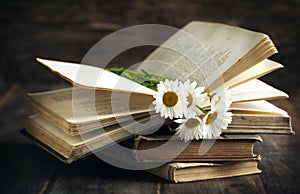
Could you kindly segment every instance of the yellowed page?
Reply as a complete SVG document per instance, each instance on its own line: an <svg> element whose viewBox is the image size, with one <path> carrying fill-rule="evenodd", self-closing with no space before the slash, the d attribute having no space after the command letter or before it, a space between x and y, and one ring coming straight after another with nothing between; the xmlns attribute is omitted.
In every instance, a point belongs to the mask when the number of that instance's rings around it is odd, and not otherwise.
<svg viewBox="0 0 300 194"><path fill-rule="evenodd" d="M286 116L289 114L287 112L264 100L260 100L258 101L240 102L238 102L232 103L230 109L233 111L237 111L235 110L242 111L252 112L261 113L271 113Z"/></svg>
<svg viewBox="0 0 300 194"><path fill-rule="evenodd" d="M240 28L222 24L205 22L192 22L183 27L183 32L178 32L170 38L160 47L153 52L150 56L146 58L146 62L142 63L137 69L143 69L151 73L167 77L176 78L183 80L188 78L197 81L200 85L207 86L214 81L258 44L262 40L267 37L267 35L247 30ZM185 32L193 36L192 37L184 33ZM214 63L212 59L216 60L216 64ZM204 48L200 48L202 44Z"/></svg>
<svg viewBox="0 0 300 194"><path fill-rule="evenodd" d="M287 94L271 86L257 79L255 79L237 86L231 89L232 94L232 98L234 102L248 101L259 100L267 100L284 98L288 98Z"/></svg>
<svg viewBox="0 0 300 194"><path fill-rule="evenodd" d="M226 81L226 86L229 87L233 87L238 85L242 83L244 83L253 79L258 78L271 72L280 68L283 68L283 65L274 61L267 59L266 59L252 67L244 72L241 73L236 76L232 79L227 82Z"/></svg>
<svg viewBox="0 0 300 194"><path fill-rule="evenodd" d="M152 95L156 92L135 82L103 69L102 68L86 65L73 63L48 60L37 58L37 62L38 61L63 78L68 81L75 85L78 85L84 87L100 89L115 90L127 91Z"/></svg>
<svg viewBox="0 0 300 194"><path fill-rule="evenodd" d="M114 125L104 128L104 130L97 130L84 135L85 136L76 135L78 136L71 136L66 134L62 130L38 115L33 115L29 117L29 121L39 126L44 132L40 133L45 135L49 132L55 138L48 142L54 141L58 139L68 145L70 145L74 148L80 146L85 146L83 147L89 146L89 148L93 150L113 142L121 139L125 137L128 137L134 133L138 133L143 131L147 129L147 127L158 125L161 125L162 121L163 121L158 115L153 117L153 121L149 124L145 124L143 129L140 125L140 123L134 120L123 125L122 127L118 125ZM148 118L138 119L142 123L148 121ZM37 129L28 129L29 132ZM106 136L108 134L109 138Z"/></svg>
<svg viewBox="0 0 300 194"><path fill-rule="evenodd" d="M49 122L38 115L34 115L29 117L30 120L38 125L43 127L46 130L55 136L59 139L63 140L65 142L69 145L73 145L72 146L83 144L83 140L82 139L79 135L77 136L72 136L68 135L60 129L55 126Z"/></svg>
<svg viewBox="0 0 300 194"><path fill-rule="evenodd" d="M36 93L28 94L30 100L36 104L42 106L47 112L52 112L67 121L71 123L78 123L94 121L107 118L111 118L152 111L154 108L151 103L153 102L153 97L143 94L132 94L124 92L114 92L106 90L77 89L73 91L71 87L66 89L63 89L45 92Z"/></svg>
<svg viewBox="0 0 300 194"><path fill-rule="evenodd" d="M285 93L257 79L253 79L253 80L247 82L230 89L231 93L231 98L233 103L238 102L254 101L261 100L272 100L277 99L288 98L288 95ZM203 107L208 108L210 107L210 103L208 99L204 104Z"/></svg>

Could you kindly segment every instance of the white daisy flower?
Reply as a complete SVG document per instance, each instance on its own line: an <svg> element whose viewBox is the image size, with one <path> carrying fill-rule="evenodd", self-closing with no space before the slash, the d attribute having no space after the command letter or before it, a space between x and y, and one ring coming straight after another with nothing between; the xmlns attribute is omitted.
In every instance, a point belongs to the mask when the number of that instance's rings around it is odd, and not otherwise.
<svg viewBox="0 0 300 194"><path fill-rule="evenodd" d="M217 137L222 133L221 129L225 130L232 121L232 113L228 111L232 102L231 95L230 91L225 88L221 88L216 94L214 94L211 100L211 108L210 112L207 113L203 119L204 137L207 138L212 138Z"/></svg>
<svg viewBox="0 0 300 194"><path fill-rule="evenodd" d="M152 103L155 105L156 113L160 113L161 117L170 118L170 119L177 118L182 118L183 116L183 111L187 106L188 103L187 100L188 93L183 89L182 84L179 84L178 80L173 81L171 80L166 80L163 82L161 81L157 86L158 93L157 91L153 96L156 100Z"/></svg>
<svg viewBox="0 0 300 194"><path fill-rule="evenodd" d="M205 101L207 97L207 93L203 93L205 88L203 87L197 87L197 85L196 81L190 83L190 80L185 81L182 85L187 92L188 94L187 98L188 102L187 108L185 109L184 110L184 116L187 118L195 117L194 116L203 114L202 111L196 106L202 107L202 106Z"/></svg>
<svg viewBox="0 0 300 194"><path fill-rule="evenodd" d="M203 119L203 134L204 138L208 138L210 139L216 137L217 137L223 132L220 130L224 129L227 129L229 123L230 124L232 121L232 113L224 110L218 109L220 110L216 110L208 112Z"/></svg>
<svg viewBox="0 0 300 194"><path fill-rule="evenodd" d="M230 106L232 102L231 95L231 91L226 89L227 88L221 88L218 92L214 94L211 100L211 109L212 111L217 110L222 110L226 111L229 110Z"/></svg>
<svg viewBox="0 0 300 194"><path fill-rule="evenodd" d="M191 117L193 118L185 119L181 119L175 120L176 123L180 123L181 125L175 130L177 130L175 134L179 136L180 138L186 142L194 139L198 140L198 139L203 137L203 129L202 120L198 117Z"/></svg>

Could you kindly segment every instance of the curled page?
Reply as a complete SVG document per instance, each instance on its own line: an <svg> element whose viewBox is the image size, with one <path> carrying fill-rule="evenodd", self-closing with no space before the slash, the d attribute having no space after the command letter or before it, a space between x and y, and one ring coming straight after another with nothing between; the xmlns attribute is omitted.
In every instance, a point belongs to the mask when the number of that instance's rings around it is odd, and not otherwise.
<svg viewBox="0 0 300 194"><path fill-rule="evenodd" d="M101 68L87 65L65 62L56 61L37 58L37 61L49 68L52 71L71 83L78 86L82 87L99 89L103 90L115 90L153 95L155 91L148 88L128 79Z"/></svg>
<svg viewBox="0 0 300 194"><path fill-rule="evenodd" d="M287 98L289 97L287 94L257 79L253 79L255 80L252 80L237 86L231 89L232 94L232 98L234 102L252 101L255 100L271 100Z"/></svg>

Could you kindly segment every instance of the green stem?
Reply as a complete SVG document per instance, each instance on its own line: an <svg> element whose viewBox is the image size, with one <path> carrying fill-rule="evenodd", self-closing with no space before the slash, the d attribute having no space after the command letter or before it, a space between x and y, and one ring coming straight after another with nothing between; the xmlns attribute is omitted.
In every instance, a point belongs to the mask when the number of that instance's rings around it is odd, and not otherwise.
<svg viewBox="0 0 300 194"><path fill-rule="evenodd" d="M214 95L215 94L211 94L207 93L207 95L210 99L210 103L212 99Z"/></svg>
<svg viewBox="0 0 300 194"><path fill-rule="evenodd" d="M209 112L205 110L201 107L197 105L195 106L200 110L201 110L205 115Z"/></svg>

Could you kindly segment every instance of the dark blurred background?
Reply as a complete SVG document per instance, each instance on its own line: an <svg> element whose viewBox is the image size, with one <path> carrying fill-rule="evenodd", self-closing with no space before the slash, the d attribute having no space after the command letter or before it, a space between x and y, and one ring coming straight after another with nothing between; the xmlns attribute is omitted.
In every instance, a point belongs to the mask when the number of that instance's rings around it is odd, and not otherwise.
<svg viewBox="0 0 300 194"><path fill-rule="evenodd" d="M194 187L196 192L208 184L207 188L218 189L222 192L245 188L245 193L248 189L263 185L265 191L272 193L299 193L299 156L299 135L293 136L266 136L263 144L258 146L258 153L262 153L263 157L261 165L263 171L258 181L251 182L253 176L245 177L246 182L242 183L243 178L229 179L207 182L198 182L184 186L165 183L160 183L161 179L149 175L144 172L134 172L129 176L120 176L128 172L110 166L94 158L81 161L73 165L65 165L30 143L20 135L19 130L25 127L28 115L32 113L26 102L26 93L31 92L42 91L70 86L69 84L40 65L34 59L38 57L76 62L80 62L86 53L98 40L115 31L132 25L153 23L173 26L179 28L191 21L196 20L218 22L239 26L268 34L280 52L270 58L283 64L285 68L261 78L266 82L290 94L290 100L276 103L288 110L292 118L294 129L298 133L300 122L298 118L300 107L300 53L300 0L253 0L249 1L239 0L192 0L188 1L176 0L129 0L125 1L109 0L59 0L55 1L47 0L0 0L0 131L0 151L1 155L0 166L0 188L7 192L0 193L26 193L61 192L65 193L67 188L72 193L86 192L92 190L96 193L117 189L134 189L139 188L144 191L151 187L153 191L175 191L180 192L186 188L185 193ZM126 66L139 61L153 48L137 48L124 53L121 57L115 59L111 64ZM104 168L106 173L102 173Z"/></svg>

